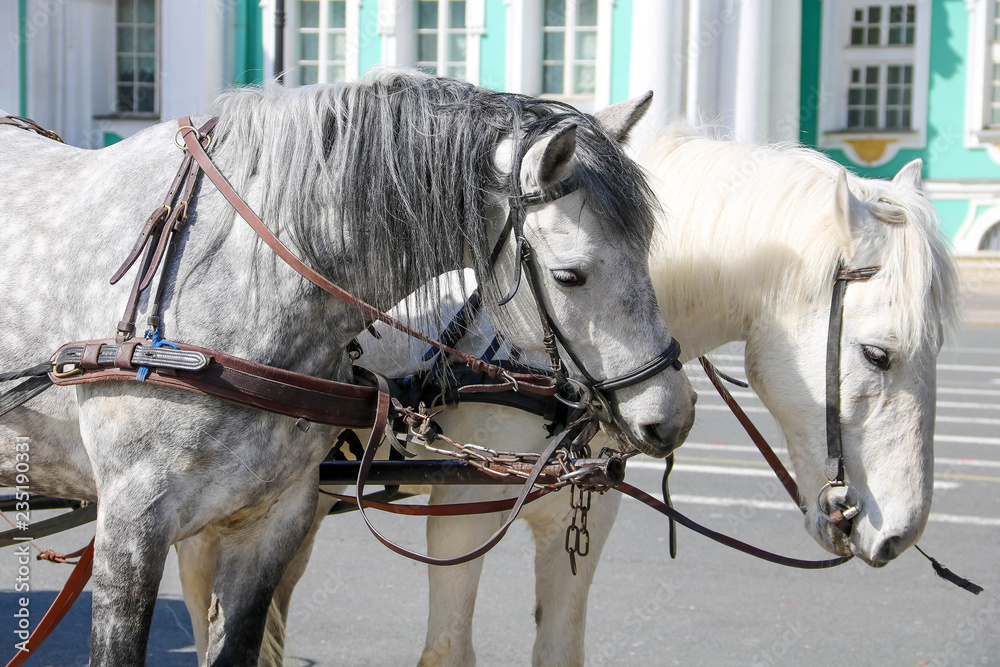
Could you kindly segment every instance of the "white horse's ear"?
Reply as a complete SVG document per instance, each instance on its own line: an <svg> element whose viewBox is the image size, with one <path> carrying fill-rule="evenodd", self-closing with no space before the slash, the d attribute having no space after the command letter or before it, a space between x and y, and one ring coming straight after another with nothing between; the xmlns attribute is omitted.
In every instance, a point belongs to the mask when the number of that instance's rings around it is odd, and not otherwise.
<svg viewBox="0 0 1000 667"><path fill-rule="evenodd" d="M852 239L851 218L851 203L853 196L849 189L846 169L839 168L834 191L833 214L833 223L840 232L846 244L850 243Z"/></svg>
<svg viewBox="0 0 1000 667"><path fill-rule="evenodd" d="M923 192L922 177L921 173L923 164L922 159L916 158L904 166L893 178L894 183L910 187L916 191L921 193Z"/></svg>
<svg viewBox="0 0 1000 667"><path fill-rule="evenodd" d="M550 187L564 178L566 169L575 152L577 125L568 125L551 136L541 140L531 147L525 157L522 166L523 181L527 186L533 182L542 188Z"/></svg>
<svg viewBox="0 0 1000 667"><path fill-rule="evenodd" d="M627 139L629 133L638 121L644 116L652 102L653 92L649 91L643 95L609 106L596 113L595 117L605 130L620 143L624 143Z"/></svg>

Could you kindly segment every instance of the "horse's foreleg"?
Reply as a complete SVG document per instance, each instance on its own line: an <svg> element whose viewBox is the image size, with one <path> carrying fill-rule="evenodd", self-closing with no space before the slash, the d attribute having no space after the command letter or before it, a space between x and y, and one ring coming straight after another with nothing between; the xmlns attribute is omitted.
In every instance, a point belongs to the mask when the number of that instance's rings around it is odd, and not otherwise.
<svg viewBox="0 0 1000 667"><path fill-rule="evenodd" d="M148 498L157 496L144 493L144 486L133 481L121 491L113 487L102 490L98 513L93 574L91 665L132 667L145 664L147 642L158 589L171 539L169 514L160 502L149 503Z"/></svg>
<svg viewBox="0 0 1000 667"><path fill-rule="evenodd" d="M314 473L289 486L276 502L261 510L258 516L218 525L219 551L214 575L213 594L208 616L209 634L207 664L218 666L244 665L249 667L257 664L269 608L276 588L286 569L309 530L316 507L316 479Z"/></svg>
<svg viewBox="0 0 1000 667"><path fill-rule="evenodd" d="M472 642L472 621L483 560L479 558L470 562L454 566L429 568L429 614L426 640L419 667L455 667L475 665L475 654ZM453 557L469 551L486 541L501 524L506 515L502 513L457 517L429 517L427 525L428 552L432 557ZM431 497L433 504L438 504L484 500L484 489L457 487L434 487Z"/></svg>
<svg viewBox="0 0 1000 667"><path fill-rule="evenodd" d="M533 655L534 667L579 666L584 665L584 643L588 594L603 547L609 535L619 508L621 496L617 493L594 494L588 514L589 554L585 557L576 557L577 575L573 576L565 546L566 531L572 516L567 493L563 492L554 497L539 501L547 503L525 517L532 526L536 543L536 618L537 632Z"/></svg>

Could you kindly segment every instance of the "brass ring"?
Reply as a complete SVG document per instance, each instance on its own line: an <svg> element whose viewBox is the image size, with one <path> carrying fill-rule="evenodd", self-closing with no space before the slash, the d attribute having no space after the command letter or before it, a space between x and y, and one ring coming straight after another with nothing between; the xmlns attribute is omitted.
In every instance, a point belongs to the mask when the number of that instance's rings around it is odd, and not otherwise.
<svg viewBox="0 0 1000 667"><path fill-rule="evenodd" d="M178 135L185 130L189 129L195 132L196 137L200 140L202 136L198 130L198 129L193 126L189 125L185 125L179 127L174 136L174 143L179 149L186 152L189 148L185 145L180 144L177 140Z"/></svg>

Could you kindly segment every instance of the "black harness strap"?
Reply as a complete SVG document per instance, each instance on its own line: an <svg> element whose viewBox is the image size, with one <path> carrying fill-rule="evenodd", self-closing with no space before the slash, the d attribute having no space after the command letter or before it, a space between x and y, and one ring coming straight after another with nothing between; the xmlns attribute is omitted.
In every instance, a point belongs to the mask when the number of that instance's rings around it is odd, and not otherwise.
<svg viewBox="0 0 1000 667"><path fill-rule="evenodd" d="M31 540L45 537L86 524L97 519L97 504L89 504L85 506L36 523L32 523L29 530L13 529L0 533L0 548L6 547L25 542L30 535Z"/></svg>

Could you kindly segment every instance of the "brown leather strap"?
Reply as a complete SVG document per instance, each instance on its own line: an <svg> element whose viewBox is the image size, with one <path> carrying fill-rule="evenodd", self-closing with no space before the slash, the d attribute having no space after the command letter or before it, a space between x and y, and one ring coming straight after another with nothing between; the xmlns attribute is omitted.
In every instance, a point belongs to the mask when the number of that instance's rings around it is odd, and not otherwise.
<svg viewBox="0 0 1000 667"><path fill-rule="evenodd" d="M64 144L65 142L56 132L44 129L32 120L26 118L9 115L0 117L0 124L5 125L10 125L22 129L32 131L40 135Z"/></svg>
<svg viewBox="0 0 1000 667"><path fill-rule="evenodd" d="M375 388L331 381L258 363L200 347L178 343L179 349L201 352L210 358L209 364L200 371L151 369L145 381L152 384L185 390L243 405L314 422L352 428L370 428L376 415L377 392ZM53 373L48 374L55 385L71 385L110 380L136 381L136 372L105 364L95 369L84 369L70 376ZM71 346L115 344L113 339L66 344L52 356L52 361L58 359L63 349Z"/></svg>
<svg viewBox="0 0 1000 667"><path fill-rule="evenodd" d="M463 516L498 512L512 509L516 502L516 498L501 499L503 500L433 505L410 505L376 502L366 498L364 503L366 507L389 513L416 516ZM357 503L358 495L347 495L328 492L321 489L319 493L344 501ZM524 504L530 503L551 492L547 488L530 492Z"/></svg>
<svg viewBox="0 0 1000 667"><path fill-rule="evenodd" d="M186 117L179 121L181 126L178 132L183 138L187 149L208 177L237 212L278 256L302 276L325 291L357 309L371 321L380 321L416 339L436 347L460 359L474 369L499 379L511 378L511 374L496 366L454 349L412 328L358 299L345 290L330 281L300 260L269 230L213 163L201 143L202 134L190 128L190 119ZM556 391L555 379L547 376L512 374L518 388L545 395L554 395Z"/></svg>
<svg viewBox="0 0 1000 667"><path fill-rule="evenodd" d="M17 667L25 662L39 648L65 616L78 598L92 574L94 549L94 540L92 539L88 546L84 549L68 580L44 616L29 637L26 644L27 651L18 651L5 667Z"/></svg>
<svg viewBox="0 0 1000 667"><path fill-rule="evenodd" d="M802 560L779 555L756 547L729 536L719 533L697 523L666 504L632 485L624 482L613 488L636 499L664 515L674 519L682 525L719 543L755 557L777 564L803 569L822 569L837 566L849 561L852 557L841 557L820 561Z"/></svg>
<svg viewBox="0 0 1000 667"><path fill-rule="evenodd" d="M739 421L797 506L804 511L803 501L796 483L768 443L720 380L714 367L705 356L701 356L699 360L708 377L724 401Z"/></svg>

